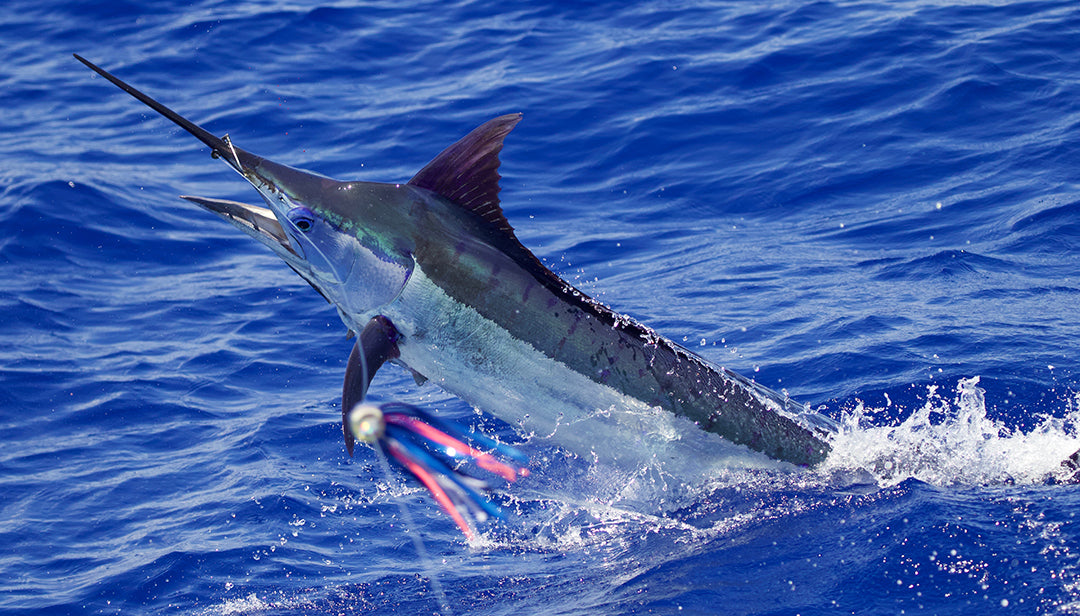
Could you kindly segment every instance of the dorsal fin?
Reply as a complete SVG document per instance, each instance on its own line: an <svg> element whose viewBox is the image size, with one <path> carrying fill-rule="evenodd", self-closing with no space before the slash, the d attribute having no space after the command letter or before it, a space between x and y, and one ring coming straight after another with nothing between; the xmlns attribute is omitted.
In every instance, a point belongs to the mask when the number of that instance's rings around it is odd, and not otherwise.
<svg viewBox="0 0 1080 616"><path fill-rule="evenodd" d="M410 180L408 184L430 190L464 207L505 232L512 233L512 228L502 212L498 196L500 176L498 170L500 163L498 155L502 148L504 138L523 117L520 113L502 115L486 122L440 153Z"/></svg>

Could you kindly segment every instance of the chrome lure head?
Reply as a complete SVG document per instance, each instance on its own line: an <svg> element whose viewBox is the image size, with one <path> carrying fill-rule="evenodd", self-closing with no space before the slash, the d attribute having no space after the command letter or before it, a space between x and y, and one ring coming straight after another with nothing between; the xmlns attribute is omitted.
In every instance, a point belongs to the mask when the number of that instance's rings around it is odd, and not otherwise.
<svg viewBox="0 0 1080 616"><path fill-rule="evenodd" d="M329 301L337 306L348 326L358 330L377 309L395 299L406 283L414 265L407 245L380 232L379 223L388 213L379 211L400 204L401 186L359 182L342 182L273 162L236 147L227 136L219 138L111 74L76 54L75 58L123 90L172 121L210 147L212 156L221 159L251 183L266 203L265 207L212 198L187 196L183 197L222 217L275 252Z"/></svg>

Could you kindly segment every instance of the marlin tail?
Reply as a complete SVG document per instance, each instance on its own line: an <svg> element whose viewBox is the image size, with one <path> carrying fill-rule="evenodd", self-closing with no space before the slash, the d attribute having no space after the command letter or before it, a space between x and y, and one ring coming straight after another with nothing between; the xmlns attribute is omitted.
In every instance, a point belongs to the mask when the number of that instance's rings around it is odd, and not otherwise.
<svg viewBox="0 0 1080 616"><path fill-rule="evenodd" d="M342 401L344 440L350 455L354 444L348 413L362 401L373 376L385 362L395 363L505 421L536 441L549 442L602 463L636 465L643 456L661 463L676 458L774 460L812 467L828 456L834 423L781 395L702 358L585 295L545 267L516 237L500 206L498 169L503 140L522 117L516 113L487 121L438 155L405 184L339 181L279 164L248 152L212 134L76 54L82 63L195 136L253 185L265 202L265 207L203 197L183 197L220 216L272 250L334 306L350 331L361 332L347 363Z"/></svg>

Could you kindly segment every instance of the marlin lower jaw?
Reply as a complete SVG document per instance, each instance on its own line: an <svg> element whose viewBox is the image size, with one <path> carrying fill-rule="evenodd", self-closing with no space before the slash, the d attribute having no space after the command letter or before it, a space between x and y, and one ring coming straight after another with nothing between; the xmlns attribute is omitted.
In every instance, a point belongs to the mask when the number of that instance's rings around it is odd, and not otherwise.
<svg viewBox="0 0 1080 616"><path fill-rule="evenodd" d="M267 208L234 201L204 197L181 195L183 199L192 202L224 219L231 224L279 254L284 251L296 256L281 225L278 221L273 211Z"/></svg>

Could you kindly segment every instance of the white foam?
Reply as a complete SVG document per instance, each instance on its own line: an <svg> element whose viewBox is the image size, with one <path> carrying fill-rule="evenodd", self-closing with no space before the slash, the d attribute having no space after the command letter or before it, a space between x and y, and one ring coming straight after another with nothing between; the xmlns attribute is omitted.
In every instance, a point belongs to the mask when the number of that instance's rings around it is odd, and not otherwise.
<svg viewBox="0 0 1080 616"><path fill-rule="evenodd" d="M890 485L912 477L934 485L977 485L1023 483L1030 484L1068 477L1071 473L1060 463L1080 448L1077 428L1080 424L1080 400L1075 396L1063 401L1062 417L1043 417L1035 428L1025 434L987 416L984 390L978 387L979 376L959 380L954 398L950 400L939 394L937 385L929 386L926 403L895 425L874 426L873 418L885 408L869 408L861 404L841 418L843 429L834 442L833 451L822 467L822 471L867 469L883 484Z"/></svg>
<svg viewBox="0 0 1080 616"><path fill-rule="evenodd" d="M242 598L235 598L223 600L221 604L207 609L201 612L207 616L242 616L261 613L285 607L296 607L295 603L263 599L252 593Z"/></svg>

